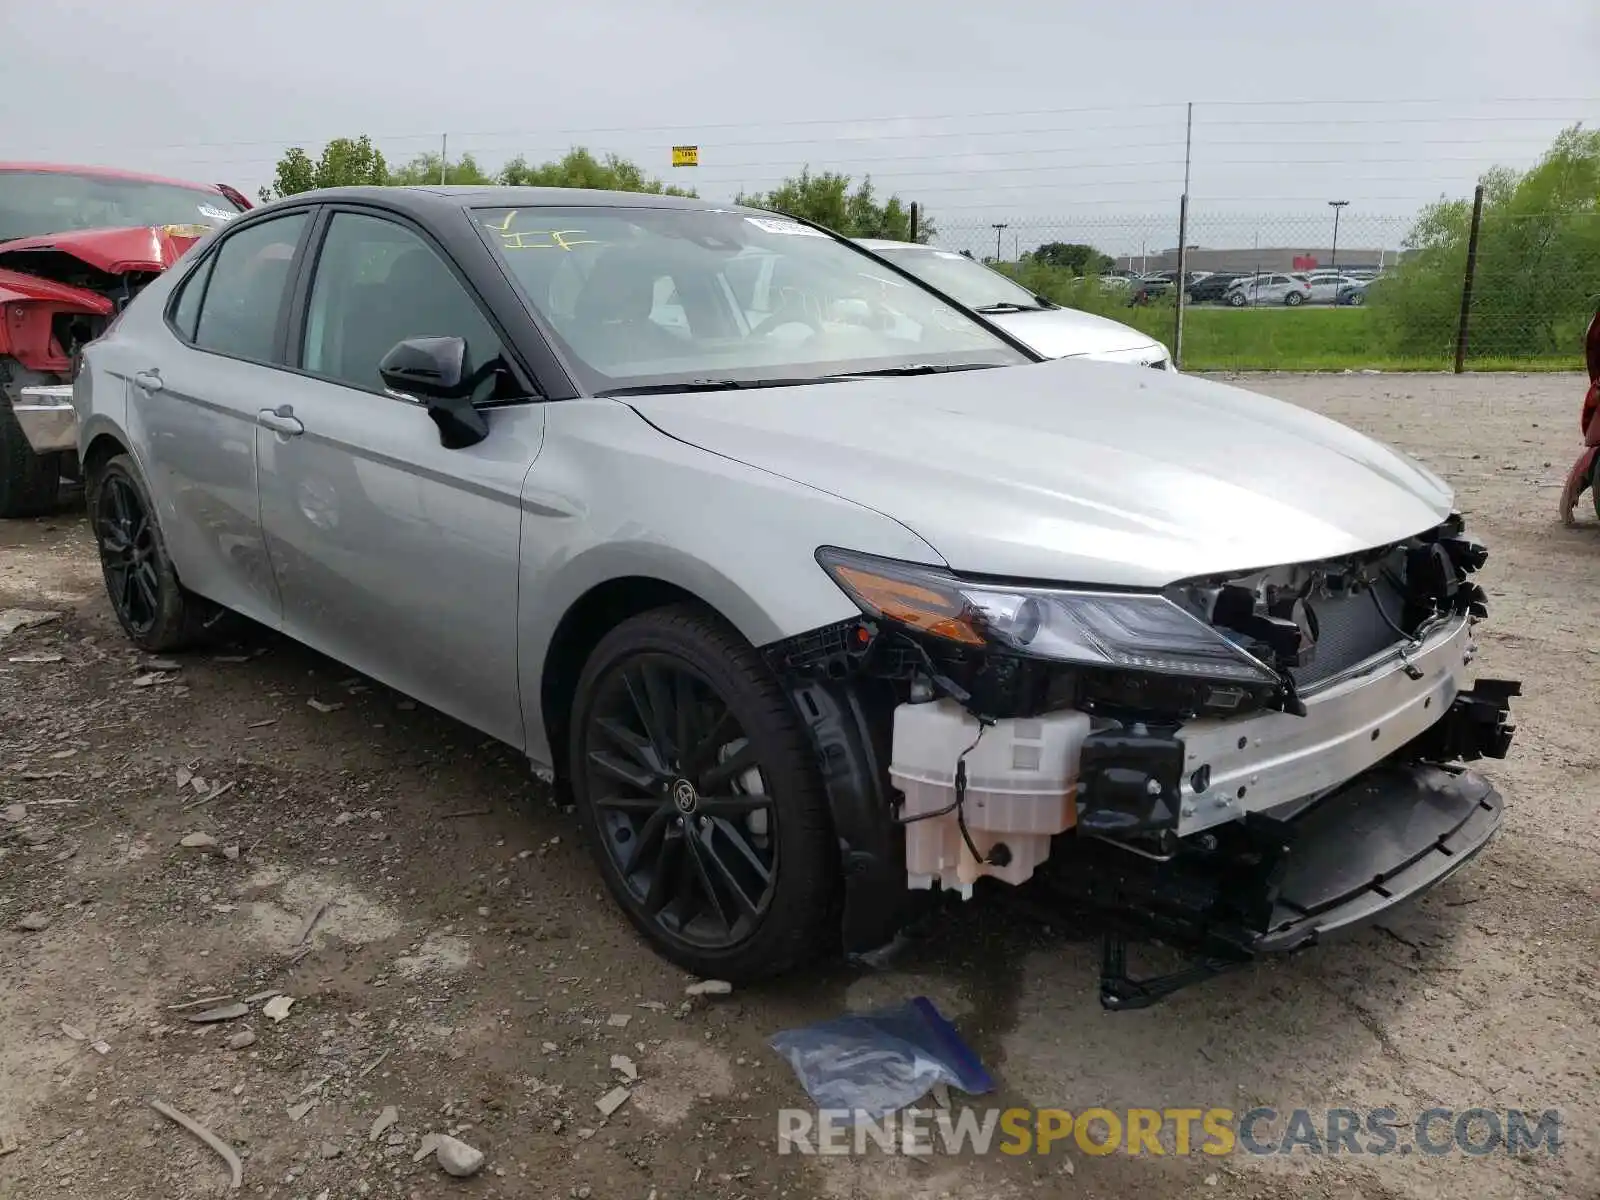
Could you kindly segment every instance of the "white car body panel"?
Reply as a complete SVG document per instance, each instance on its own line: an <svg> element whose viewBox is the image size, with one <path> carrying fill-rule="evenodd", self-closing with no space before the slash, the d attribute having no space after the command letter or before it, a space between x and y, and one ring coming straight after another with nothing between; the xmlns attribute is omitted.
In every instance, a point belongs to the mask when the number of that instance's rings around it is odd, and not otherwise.
<svg viewBox="0 0 1600 1200"><path fill-rule="evenodd" d="M980 315L1045 358L1081 357L1151 367L1161 364L1165 369L1173 369L1168 348L1143 332L1108 318L1068 307L1060 307L1038 311L984 313ZM903 269L914 272L915 255L962 257L954 252L916 243L864 238L855 240L864 248L884 255ZM948 291L958 303L972 305L972 298ZM993 270L976 263L980 270Z"/></svg>

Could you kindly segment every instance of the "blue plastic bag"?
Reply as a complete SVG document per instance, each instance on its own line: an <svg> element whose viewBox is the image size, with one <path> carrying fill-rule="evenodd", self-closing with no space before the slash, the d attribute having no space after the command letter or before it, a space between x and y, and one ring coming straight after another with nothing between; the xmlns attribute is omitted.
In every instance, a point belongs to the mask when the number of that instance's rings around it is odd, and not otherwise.
<svg viewBox="0 0 1600 1200"><path fill-rule="evenodd" d="M818 1109L852 1112L879 1119L917 1101L939 1082L974 1095L991 1091L995 1083L974 1053L928 998L919 996L893 1008L843 1016L775 1035L768 1043L787 1060Z"/></svg>

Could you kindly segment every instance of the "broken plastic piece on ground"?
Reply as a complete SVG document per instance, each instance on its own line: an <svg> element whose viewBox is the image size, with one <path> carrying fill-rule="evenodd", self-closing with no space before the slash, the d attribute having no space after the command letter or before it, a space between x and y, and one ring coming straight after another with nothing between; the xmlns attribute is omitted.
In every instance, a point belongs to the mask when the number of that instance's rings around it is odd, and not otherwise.
<svg viewBox="0 0 1600 1200"><path fill-rule="evenodd" d="M991 1091L995 1083L978 1058L928 998L920 996L893 1008L843 1016L774 1035L769 1044L788 1061L813 1102L821 1109L842 1111L877 1119L917 1101L940 1082L974 1095Z"/></svg>

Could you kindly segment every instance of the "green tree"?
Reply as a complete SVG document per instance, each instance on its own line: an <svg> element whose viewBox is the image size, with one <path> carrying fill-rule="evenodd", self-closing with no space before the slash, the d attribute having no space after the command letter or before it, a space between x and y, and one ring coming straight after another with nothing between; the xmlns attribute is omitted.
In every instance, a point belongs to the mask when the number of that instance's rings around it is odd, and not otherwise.
<svg viewBox="0 0 1600 1200"><path fill-rule="evenodd" d="M574 147L559 160L532 166L520 155L507 162L499 172L498 181L506 186L529 186L591 188L683 196L695 196L694 190L664 184L661 180L649 177L637 164L612 153L598 159L588 148Z"/></svg>
<svg viewBox="0 0 1600 1200"><path fill-rule="evenodd" d="M324 146L318 159L314 162L303 147L289 148L276 164L274 187L261 189L258 194L263 203L323 187L359 185L383 185L389 182L388 168L382 153L375 148L367 134L356 138L335 138Z"/></svg>
<svg viewBox="0 0 1600 1200"><path fill-rule="evenodd" d="M1562 132L1538 163L1525 173L1498 167L1481 177L1485 195L1470 321L1471 352L1478 356L1578 355L1584 326L1594 309L1596 292L1600 289L1600 132L1574 126ZM1471 203L1447 198L1425 208L1405 240L1407 253L1390 277L1372 289L1371 300L1387 312L1398 352L1439 357L1449 352L1455 334L1470 227Z"/></svg>
<svg viewBox="0 0 1600 1200"><path fill-rule="evenodd" d="M1115 262L1110 256L1087 244L1051 242L1041 245L1025 256L1045 265L1070 270L1076 275L1100 275Z"/></svg>
<svg viewBox="0 0 1600 1200"><path fill-rule="evenodd" d="M848 237L874 237L904 240L911 240L909 208L896 194L879 203L869 175L851 192L851 177L835 172L811 173L808 167L803 167L799 175L786 178L779 186L765 193L738 196L735 202L808 219ZM923 209L919 214L917 241L929 241L936 233L931 220Z"/></svg>
<svg viewBox="0 0 1600 1200"><path fill-rule="evenodd" d="M386 182L395 186L429 184L491 185L496 181L493 175L481 168L470 152L454 160L444 161L439 153L428 152L417 155L403 165L391 171ZM444 162L442 179L440 166Z"/></svg>

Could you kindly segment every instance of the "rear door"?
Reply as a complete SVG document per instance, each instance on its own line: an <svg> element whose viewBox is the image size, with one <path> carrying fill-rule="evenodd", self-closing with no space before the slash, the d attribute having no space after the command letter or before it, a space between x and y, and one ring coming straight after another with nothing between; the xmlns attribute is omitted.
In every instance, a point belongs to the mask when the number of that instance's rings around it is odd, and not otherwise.
<svg viewBox="0 0 1600 1200"><path fill-rule="evenodd" d="M278 409L255 434L262 479L262 522L282 601L285 632L507 743L523 744L516 672L516 619L522 483L543 441L544 410L508 372L485 399L490 432L486 440L465 449L446 449L424 406L385 390L377 364L396 343L414 336L459 336L467 341L469 369L506 357L501 334L445 255L420 230L385 212L339 208L323 217L309 277L298 290L290 359L297 369Z"/></svg>
<svg viewBox="0 0 1600 1200"><path fill-rule="evenodd" d="M131 376L127 419L135 445L144 448L144 474L159 512L164 536L183 584L192 590L263 623L276 626L280 609L262 539L255 455L257 413L278 403L288 377L282 369L288 283L309 226L309 211L301 209L226 233L178 286L168 304L165 329L154 330L145 345L131 344L126 360Z"/></svg>

